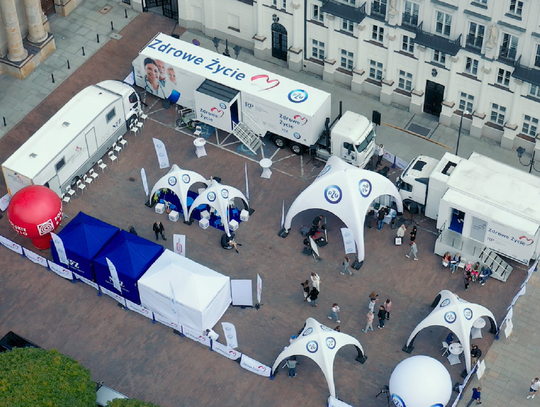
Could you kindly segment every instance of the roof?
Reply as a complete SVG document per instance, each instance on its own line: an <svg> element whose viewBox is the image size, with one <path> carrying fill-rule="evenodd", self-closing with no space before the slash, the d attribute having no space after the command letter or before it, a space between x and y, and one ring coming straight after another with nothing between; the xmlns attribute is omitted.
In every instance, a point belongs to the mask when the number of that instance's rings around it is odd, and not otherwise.
<svg viewBox="0 0 540 407"><path fill-rule="evenodd" d="M215 98L222 101L229 103L234 99L239 92L236 90L220 84L216 82L206 79L199 87L196 91Z"/></svg>

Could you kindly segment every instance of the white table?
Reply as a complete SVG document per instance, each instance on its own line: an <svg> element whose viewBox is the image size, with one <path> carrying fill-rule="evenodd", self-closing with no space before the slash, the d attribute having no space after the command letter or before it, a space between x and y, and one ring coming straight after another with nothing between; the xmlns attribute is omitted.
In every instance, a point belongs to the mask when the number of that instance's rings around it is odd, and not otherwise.
<svg viewBox="0 0 540 407"><path fill-rule="evenodd" d="M267 158L263 158L259 163L260 165L263 169L261 176L263 178L270 179L272 172L270 169L272 162L271 160Z"/></svg>
<svg viewBox="0 0 540 407"><path fill-rule="evenodd" d="M200 137L201 138L196 138L193 142L196 148L196 154L198 158L200 158L207 155L205 148L206 141L204 138Z"/></svg>
<svg viewBox="0 0 540 407"><path fill-rule="evenodd" d="M473 323L473 327L479 329L481 329L485 327L486 326L486 322L483 318L479 318Z"/></svg>
<svg viewBox="0 0 540 407"><path fill-rule="evenodd" d="M458 355L462 353L463 353L463 346L459 343L453 343L449 345L449 351L451 354Z"/></svg>

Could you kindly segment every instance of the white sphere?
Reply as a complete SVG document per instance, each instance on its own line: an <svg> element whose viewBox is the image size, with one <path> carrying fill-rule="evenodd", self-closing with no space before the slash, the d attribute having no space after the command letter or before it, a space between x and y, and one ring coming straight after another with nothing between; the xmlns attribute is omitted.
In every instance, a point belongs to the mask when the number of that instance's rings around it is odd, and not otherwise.
<svg viewBox="0 0 540 407"><path fill-rule="evenodd" d="M444 366L437 360L431 357L421 355L408 358L397 365L391 375L389 383L389 390L394 404L399 407L444 407L450 399L452 392L452 383L450 374Z"/></svg>

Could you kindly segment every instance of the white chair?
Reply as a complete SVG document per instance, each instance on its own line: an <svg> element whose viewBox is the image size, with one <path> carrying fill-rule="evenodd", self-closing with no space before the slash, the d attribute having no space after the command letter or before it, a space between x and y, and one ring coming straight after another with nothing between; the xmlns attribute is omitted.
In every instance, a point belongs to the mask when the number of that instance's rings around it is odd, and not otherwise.
<svg viewBox="0 0 540 407"><path fill-rule="evenodd" d="M63 195L62 201L68 204L70 202L71 198L71 196L67 193Z"/></svg>
<svg viewBox="0 0 540 407"><path fill-rule="evenodd" d="M119 136L117 141L118 145L119 143L123 149L128 142L123 136Z"/></svg>
<svg viewBox="0 0 540 407"><path fill-rule="evenodd" d="M139 117L140 119L145 120L148 118L148 115L147 115L143 113L141 113Z"/></svg>
<svg viewBox="0 0 540 407"><path fill-rule="evenodd" d="M471 333L471 338L474 339L479 339L483 337L482 334L481 329L473 327L472 326Z"/></svg>
<svg viewBox="0 0 540 407"><path fill-rule="evenodd" d="M467 263L467 262L466 258L462 257L461 256L460 263L458 265L457 269L460 270L458 269L462 269L464 270Z"/></svg>
<svg viewBox="0 0 540 407"><path fill-rule="evenodd" d="M142 129L144 125L144 122L142 121L137 121L136 126L139 130L143 130Z"/></svg>
<svg viewBox="0 0 540 407"><path fill-rule="evenodd" d="M86 186L90 186L93 181L93 178L86 175L85 174L83 178L84 182L88 185Z"/></svg>
<svg viewBox="0 0 540 407"><path fill-rule="evenodd" d="M201 135L202 131L202 127L200 126L196 126L196 128L194 133L195 137L196 135L197 137Z"/></svg>
<svg viewBox="0 0 540 407"><path fill-rule="evenodd" d="M457 355L450 353L447 358L449 362L451 365L460 364L461 362L461 361L458 355Z"/></svg>
<svg viewBox="0 0 540 407"><path fill-rule="evenodd" d="M112 148L118 155L121 150L122 150L122 146L119 146L116 142L114 143L113 144Z"/></svg>
<svg viewBox="0 0 540 407"><path fill-rule="evenodd" d="M66 193L71 197L76 194L76 191L71 188L71 186L67 186L66 189Z"/></svg>
<svg viewBox="0 0 540 407"><path fill-rule="evenodd" d="M94 180L98 178L99 176L99 174L97 172L96 173L92 167L89 172L89 176Z"/></svg>
<svg viewBox="0 0 540 407"><path fill-rule="evenodd" d="M113 162L117 160L118 157L115 154L114 156L114 151L109 151L108 154L109 159Z"/></svg>
<svg viewBox="0 0 540 407"><path fill-rule="evenodd" d="M102 171L103 173L106 167L107 169L107 166L103 161L101 158L97 163L98 167L102 169Z"/></svg>
<svg viewBox="0 0 540 407"><path fill-rule="evenodd" d="M77 182L77 188L81 190L81 192L84 192L84 190L86 187L86 185L79 179Z"/></svg>
<svg viewBox="0 0 540 407"><path fill-rule="evenodd" d="M444 356L449 353L449 345L444 341L442 342L442 346L441 350L444 350L442 354L442 356Z"/></svg>
<svg viewBox="0 0 540 407"><path fill-rule="evenodd" d="M135 137L136 136L138 131L139 131L139 128L134 124L133 124L130 129L131 132L134 133Z"/></svg>

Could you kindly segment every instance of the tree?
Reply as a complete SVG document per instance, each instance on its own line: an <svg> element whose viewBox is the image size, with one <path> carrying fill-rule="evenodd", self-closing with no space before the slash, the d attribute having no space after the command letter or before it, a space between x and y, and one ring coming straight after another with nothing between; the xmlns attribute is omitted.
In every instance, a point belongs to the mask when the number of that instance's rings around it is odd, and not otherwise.
<svg viewBox="0 0 540 407"><path fill-rule="evenodd" d="M116 399L107 403L107 407L161 407L150 402L146 402L134 399Z"/></svg>
<svg viewBox="0 0 540 407"><path fill-rule="evenodd" d="M0 354L0 407L95 407L96 393L96 386L91 377L90 371L71 358L60 353L54 349L49 350L34 348L12 348L14 349Z"/></svg>

